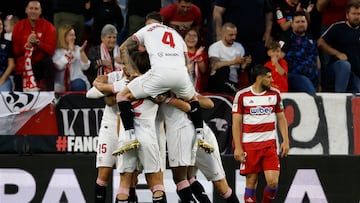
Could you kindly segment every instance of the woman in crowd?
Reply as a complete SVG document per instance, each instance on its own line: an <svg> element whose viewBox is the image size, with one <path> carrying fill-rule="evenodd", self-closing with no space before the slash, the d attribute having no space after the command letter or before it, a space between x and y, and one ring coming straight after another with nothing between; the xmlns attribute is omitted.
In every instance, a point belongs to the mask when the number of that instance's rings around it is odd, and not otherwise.
<svg viewBox="0 0 360 203"><path fill-rule="evenodd" d="M209 72L208 65L208 58L207 53L205 49L205 47L201 46L199 48L199 40L200 36L198 31L194 28L190 28L192 29L188 30L184 37L184 40L187 46L188 50L188 54L190 61L190 68L189 73L195 88L197 92L202 92L206 90L207 88L207 84Z"/></svg>
<svg viewBox="0 0 360 203"><path fill-rule="evenodd" d="M90 68L87 72L87 75L91 83L93 82L97 75L106 75L111 72L117 70L121 70L120 61L120 53L118 45L116 44L117 40L117 31L116 27L110 24L106 24L103 28L101 32L101 44L97 46L91 47L88 53L89 60L91 61Z"/></svg>
<svg viewBox="0 0 360 203"><path fill-rule="evenodd" d="M54 87L55 91L85 91L90 88L90 84L88 80L83 71L88 69L90 65L90 62L87 57L84 50L86 46L86 40L81 47L75 44L76 35L73 26L64 24L58 30L57 44L57 48L53 57L53 61L57 70L55 73L55 80Z"/></svg>

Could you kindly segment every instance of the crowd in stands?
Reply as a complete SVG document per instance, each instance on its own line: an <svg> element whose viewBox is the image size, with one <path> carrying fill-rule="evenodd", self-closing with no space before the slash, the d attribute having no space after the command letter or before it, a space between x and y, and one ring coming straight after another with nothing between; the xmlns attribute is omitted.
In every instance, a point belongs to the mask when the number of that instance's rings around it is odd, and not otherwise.
<svg viewBox="0 0 360 203"><path fill-rule="evenodd" d="M85 91L90 88L93 80L99 74L105 74L120 67L121 61L119 54L119 45L128 37L144 25L146 14L152 11L159 11L165 23L176 30L183 36L187 46L190 63L189 73L197 91L228 94L234 95L236 91L252 84L249 76L255 64L263 64L272 69L273 85L282 92L306 92L312 94L319 92L343 92L360 93L360 0L354 0L231 0L212 0L206 3L200 0L80 0L76 1L66 0L41 1L35 0L18 0L11 4L5 5L1 8L0 33L0 91Z"/></svg>

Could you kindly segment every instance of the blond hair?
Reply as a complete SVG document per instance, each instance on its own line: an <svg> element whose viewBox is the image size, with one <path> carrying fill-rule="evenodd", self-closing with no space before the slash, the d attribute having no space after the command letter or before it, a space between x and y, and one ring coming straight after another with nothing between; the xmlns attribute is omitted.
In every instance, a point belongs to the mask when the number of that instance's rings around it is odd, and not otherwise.
<svg viewBox="0 0 360 203"><path fill-rule="evenodd" d="M68 48L68 46L65 39L67 34L72 30L74 29L73 26L67 24L63 24L65 25L61 25L58 29L57 42L57 48L61 48L66 49Z"/></svg>

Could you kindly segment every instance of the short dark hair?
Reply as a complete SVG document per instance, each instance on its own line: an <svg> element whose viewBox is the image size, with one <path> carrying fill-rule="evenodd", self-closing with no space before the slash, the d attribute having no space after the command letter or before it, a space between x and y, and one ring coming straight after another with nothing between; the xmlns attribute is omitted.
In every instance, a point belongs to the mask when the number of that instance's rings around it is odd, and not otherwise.
<svg viewBox="0 0 360 203"><path fill-rule="evenodd" d="M152 19L160 22L161 23L163 22L163 18L159 12L157 12L153 11L153 12L148 13L145 18L145 22L146 21L150 19Z"/></svg>
<svg viewBox="0 0 360 203"><path fill-rule="evenodd" d="M251 78L253 82L255 82L257 77L260 76L264 76L269 72L271 72L271 70L263 65L262 64L259 64L255 65L251 72Z"/></svg>
<svg viewBox="0 0 360 203"><path fill-rule="evenodd" d="M138 51L133 51L131 54L131 58L136 65L137 68L140 73L143 74L147 72L150 68L150 62L148 53L146 51L142 52Z"/></svg>
<svg viewBox="0 0 360 203"><path fill-rule="evenodd" d="M292 16L292 18L294 18L298 16L305 16L306 18L305 12L301 11L296 11Z"/></svg>
<svg viewBox="0 0 360 203"><path fill-rule="evenodd" d="M349 12L351 8L356 8L356 9L360 8L360 1L356 0L350 0L347 5L346 8L346 13L347 13Z"/></svg>

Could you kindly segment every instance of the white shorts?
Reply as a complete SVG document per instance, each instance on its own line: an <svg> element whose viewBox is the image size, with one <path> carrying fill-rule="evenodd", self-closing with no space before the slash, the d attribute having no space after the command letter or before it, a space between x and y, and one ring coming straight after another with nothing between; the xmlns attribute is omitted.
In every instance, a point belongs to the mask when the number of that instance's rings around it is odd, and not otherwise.
<svg viewBox="0 0 360 203"><path fill-rule="evenodd" d="M157 112L157 116L155 121L156 129L156 133L158 138L158 142L161 156L161 170L164 171L166 170L166 160L167 156L166 149L166 138L164 122L163 118Z"/></svg>
<svg viewBox="0 0 360 203"><path fill-rule="evenodd" d="M145 98L150 96L154 96L153 97L166 92L169 91L173 92L177 97L182 99L189 100L195 95L195 91L194 87L186 70L168 69L170 70L157 70L156 68L152 68L144 74L136 78L130 82L127 86L128 88L135 98L139 99L140 98Z"/></svg>
<svg viewBox="0 0 360 203"><path fill-rule="evenodd" d="M96 161L96 167L114 167L112 166L116 163L116 159L112 154L112 152L116 150L118 147L117 121L113 121L111 122L101 122L101 126L99 132L98 143Z"/></svg>
<svg viewBox="0 0 360 203"><path fill-rule="evenodd" d="M121 155L123 160L122 164L118 165L117 169L120 173L127 172L133 172L138 170L140 164L143 168L143 173L153 173L161 171L161 166L162 162L160 157L161 157L159 146L155 128L154 129L155 124L151 124L147 125L150 121L146 122L142 122L140 127L137 119L134 120L135 128L135 133L137 138L140 143L139 148L135 150L131 150ZM120 135L120 141L122 136Z"/></svg>
<svg viewBox="0 0 360 203"><path fill-rule="evenodd" d="M209 154L202 149L200 148L197 150L195 167L197 167L204 175L209 181L216 181L225 178L225 172L223 168L222 162L218 146L217 140L214 134L210 128L205 124L204 125L204 137L207 142L213 145L215 149L214 152ZM194 174L192 175L196 175L196 170L194 170Z"/></svg>
<svg viewBox="0 0 360 203"><path fill-rule="evenodd" d="M166 132L166 137L168 149L168 157L169 165L170 167L189 166L194 166L195 159L192 159L192 148L194 144L195 140L195 130L193 125L187 125L183 127L178 129L172 130L168 130L168 132Z"/></svg>

